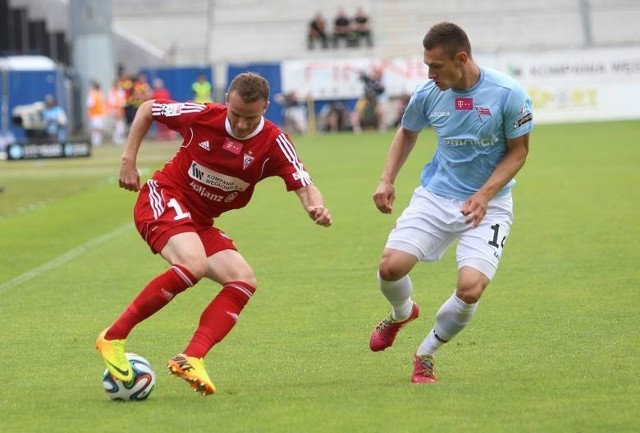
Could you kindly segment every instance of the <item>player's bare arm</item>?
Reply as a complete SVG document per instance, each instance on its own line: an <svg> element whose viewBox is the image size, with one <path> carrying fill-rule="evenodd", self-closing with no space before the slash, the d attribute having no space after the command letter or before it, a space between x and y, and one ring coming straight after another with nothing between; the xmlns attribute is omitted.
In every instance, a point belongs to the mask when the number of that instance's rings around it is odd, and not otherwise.
<svg viewBox="0 0 640 433"><path fill-rule="evenodd" d="M332 226L332 218L330 212L324 205L322 194L316 186L312 184L299 189L295 191L299 198L302 205L314 223L326 227Z"/></svg>
<svg viewBox="0 0 640 433"><path fill-rule="evenodd" d="M144 137L148 132L153 121L152 114L152 109L153 99L145 102L139 107L133 120L123 152L119 180L119 186L124 189L136 192L140 190L140 177L137 168L137 157L140 146Z"/></svg>
<svg viewBox="0 0 640 433"><path fill-rule="evenodd" d="M507 145L508 149L503 159L496 167L493 173L481 188L466 201L461 210L462 214L466 216L466 222L470 224L474 228L478 226L486 214L488 204L492 197L514 177L525 163L529 147L529 133L517 138L508 140Z"/></svg>
<svg viewBox="0 0 640 433"><path fill-rule="evenodd" d="M401 168L414 147L419 133L400 127L396 133L389 150L379 185L374 193L373 198L376 207L383 213L388 214L392 212L395 194L394 182Z"/></svg>

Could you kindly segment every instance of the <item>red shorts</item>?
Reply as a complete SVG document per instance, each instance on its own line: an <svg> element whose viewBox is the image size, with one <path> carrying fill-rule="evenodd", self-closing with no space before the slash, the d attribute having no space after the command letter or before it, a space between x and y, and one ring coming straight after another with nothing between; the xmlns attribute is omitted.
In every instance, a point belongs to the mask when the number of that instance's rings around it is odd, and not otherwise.
<svg viewBox="0 0 640 433"><path fill-rule="evenodd" d="M217 252L228 249L237 250L231 238L214 226L212 219L208 224L194 219L189 211L188 203L183 197L178 190L166 185L161 185L151 178L140 190L134 209L134 222L139 233L155 254L160 253L171 237L179 233L194 232L198 234L204 246L207 256L210 256Z"/></svg>

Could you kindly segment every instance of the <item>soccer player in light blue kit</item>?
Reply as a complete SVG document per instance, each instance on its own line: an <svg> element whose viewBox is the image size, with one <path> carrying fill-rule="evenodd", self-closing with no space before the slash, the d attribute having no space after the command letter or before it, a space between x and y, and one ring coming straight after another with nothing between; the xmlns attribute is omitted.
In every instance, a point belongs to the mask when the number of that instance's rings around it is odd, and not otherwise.
<svg viewBox="0 0 640 433"><path fill-rule="evenodd" d="M392 345L399 330L419 316L419 307L412 299L413 286L409 274L418 261L438 261L454 240L458 240L457 253L458 276L455 291L442 305L436 315L434 326L414 354L412 383L435 383L434 356L438 348L462 331L474 315L481 295L495 275L513 219L511 189L515 182L514 177L525 163L532 124L531 100L518 83L500 72L479 67L472 58L470 42L465 32L455 24L443 22L432 27L423 39L424 61L429 70L428 80L416 89L406 109L400 126L391 144L380 182L373 197L376 206L382 213L391 213L395 198L394 181L414 146L421 130L428 126L434 127L439 144L432 160L424 167L421 177L421 185L416 188L410 203L399 218L389 236L378 269L379 288L391 305L390 315L378 324L371 335L370 348L374 351L384 350Z"/></svg>

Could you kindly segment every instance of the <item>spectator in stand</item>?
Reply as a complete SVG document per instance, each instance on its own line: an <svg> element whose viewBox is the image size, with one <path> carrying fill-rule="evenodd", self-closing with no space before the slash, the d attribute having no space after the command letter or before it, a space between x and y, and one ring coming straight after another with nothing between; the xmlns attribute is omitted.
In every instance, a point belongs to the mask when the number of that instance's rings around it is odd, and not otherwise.
<svg viewBox="0 0 640 433"><path fill-rule="evenodd" d="M344 9L345 8L340 8L334 20L334 23L332 39L333 47L337 48L340 40L344 39L346 46L353 46L353 36L351 26L351 22Z"/></svg>
<svg viewBox="0 0 640 433"><path fill-rule="evenodd" d="M207 76L203 73L198 75L196 81L192 84L193 98L194 102L202 103L213 102L212 93L212 84L208 81Z"/></svg>
<svg viewBox="0 0 640 433"><path fill-rule="evenodd" d="M61 143L66 142L66 134L67 116L63 108L58 105L56 98L52 95L45 95L45 108L42 114L45 125L46 136L50 139L54 139Z"/></svg>
<svg viewBox="0 0 640 433"><path fill-rule="evenodd" d="M367 15L362 7L359 7L356 12L355 16L352 21L352 29L356 45L359 46L361 39L365 40L368 47L373 47L369 16Z"/></svg>
<svg viewBox="0 0 640 433"><path fill-rule="evenodd" d="M103 142L106 123L107 107L100 83L93 81L90 84L90 89L87 96L87 110L90 132L90 142L93 147L101 146Z"/></svg>
<svg viewBox="0 0 640 433"><path fill-rule="evenodd" d="M122 86L122 81L116 80L111 88L108 99L108 107L113 129L112 130L112 141L117 145L122 145L124 142L126 131L125 109L126 101L126 93Z"/></svg>
<svg viewBox="0 0 640 433"><path fill-rule="evenodd" d="M328 48L328 39L326 25L326 21L321 12L318 12L309 25L307 39L307 45L310 50L314 48L316 41L320 41L322 48L324 49Z"/></svg>
<svg viewBox="0 0 640 433"><path fill-rule="evenodd" d="M158 78L153 79L153 88L151 96L151 99L158 100L167 100L171 99L170 93L164 85L163 79ZM177 136L176 132L169 128L168 126L161 122L155 122L155 137L160 140L174 140Z"/></svg>

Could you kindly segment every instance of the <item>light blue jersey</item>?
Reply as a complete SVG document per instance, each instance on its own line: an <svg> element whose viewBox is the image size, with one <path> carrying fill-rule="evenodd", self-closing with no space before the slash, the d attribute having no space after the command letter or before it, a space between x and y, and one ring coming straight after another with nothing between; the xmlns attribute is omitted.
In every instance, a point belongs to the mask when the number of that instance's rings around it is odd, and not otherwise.
<svg viewBox="0 0 640 433"><path fill-rule="evenodd" d="M438 145L432 160L424 168L421 175L422 185L434 194L454 199L465 200L479 189L491 175L507 151L507 140L519 137L531 131L533 126L531 99L517 82L503 73L485 68L480 68L480 78L472 88L464 91L449 89L441 92L431 79L417 87L402 118L402 127L415 132L432 125L437 135ZM515 182L512 178L495 197L507 195Z"/></svg>

